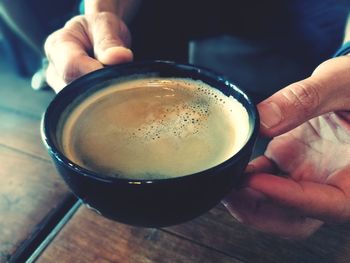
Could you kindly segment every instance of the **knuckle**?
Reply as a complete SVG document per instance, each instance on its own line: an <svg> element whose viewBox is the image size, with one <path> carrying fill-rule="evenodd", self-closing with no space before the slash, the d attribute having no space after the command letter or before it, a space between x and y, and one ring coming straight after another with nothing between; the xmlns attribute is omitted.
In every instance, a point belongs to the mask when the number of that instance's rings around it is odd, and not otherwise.
<svg viewBox="0 0 350 263"><path fill-rule="evenodd" d="M61 29L57 31L56 31L48 36L44 44L44 49L47 54L51 52L52 48L55 44L62 33L62 29Z"/></svg>
<svg viewBox="0 0 350 263"><path fill-rule="evenodd" d="M85 24L86 20L85 22L85 17L82 15L78 15L76 16L75 16L70 19L66 22L64 27L68 27L75 26L76 24L80 25L78 24Z"/></svg>
<svg viewBox="0 0 350 263"><path fill-rule="evenodd" d="M320 100L318 90L318 84L310 80L305 80L293 84L289 88L285 90L283 94L289 104L292 104L294 108L298 111L305 112L303 113L307 115L311 115L317 108L320 104Z"/></svg>
<svg viewBox="0 0 350 263"><path fill-rule="evenodd" d="M85 16L81 15L71 18L69 21L66 22L64 28L68 34L70 34L71 37L75 37L77 38L87 36L85 35L88 30L88 23Z"/></svg>
<svg viewBox="0 0 350 263"><path fill-rule="evenodd" d="M45 42L44 47L45 52L49 59L50 59L50 54L57 51L57 46L61 43L67 41L68 35L67 31L63 28L62 28L49 35Z"/></svg>
<svg viewBox="0 0 350 263"><path fill-rule="evenodd" d="M46 54L48 54L52 52L55 52L57 46L64 42L73 40L78 41L79 41L85 37L85 28L87 28L86 21L84 17L82 16L76 16L71 19L67 22L63 28L59 29L48 36L45 42L44 47Z"/></svg>

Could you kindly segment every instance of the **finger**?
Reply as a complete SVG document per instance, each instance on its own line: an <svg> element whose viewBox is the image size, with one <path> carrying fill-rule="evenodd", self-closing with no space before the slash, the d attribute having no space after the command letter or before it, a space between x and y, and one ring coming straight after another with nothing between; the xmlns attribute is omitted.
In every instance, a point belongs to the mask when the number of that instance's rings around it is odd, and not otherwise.
<svg viewBox="0 0 350 263"><path fill-rule="evenodd" d="M245 173L274 173L277 171L277 167L275 163L270 159L263 155L264 156L260 156L255 159L251 161L250 161L245 171Z"/></svg>
<svg viewBox="0 0 350 263"><path fill-rule="evenodd" d="M350 98L350 78L348 78L350 71L350 55L329 60L321 64L314 72L311 77L301 81L292 84L281 90L259 104L258 107L261 119L261 133L268 136L276 136L292 129L304 122L312 118L323 114L327 112L333 111L350 110L349 100Z"/></svg>
<svg viewBox="0 0 350 263"><path fill-rule="evenodd" d="M93 43L95 57L103 64L107 65L111 65L130 61L133 59L133 55L130 49L126 48L130 45L130 40L131 38L128 30L125 24L119 19L114 15L110 13L104 12L97 15L93 23L91 24L90 29L91 38Z"/></svg>
<svg viewBox="0 0 350 263"><path fill-rule="evenodd" d="M49 65L46 71L46 81L50 87L52 87L55 92L57 93L61 90L66 86L66 84L58 75L55 69L52 64L49 64Z"/></svg>
<svg viewBox="0 0 350 263"><path fill-rule="evenodd" d="M260 192L281 205L296 209L302 214L325 221L331 222L336 221L342 222L350 219L350 199L340 187L336 185L323 184L306 181L296 181L289 179L268 174L255 174L249 178L248 186L255 190ZM347 177L349 171L347 171Z"/></svg>
<svg viewBox="0 0 350 263"><path fill-rule="evenodd" d="M79 30L78 26L70 26L70 27L57 31L48 38L45 44L45 52L50 62L55 69L58 75L62 80L66 84L79 77L95 70L102 68L103 66L100 62L92 58L87 54L88 46L87 41Z"/></svg>
<svg viewBox="0 0 350 263"><path fill-rule="evenodd" d="M308 237L318 229L323 224L320 220L315 220L302 216L288 207L288 208L277 205L272 202L263 194L250 188L246 188L239 191L233 191L223 202L225 206L234 218L235 218L240 222L267 233L274 234L288 238L299 239Z"/></svg>

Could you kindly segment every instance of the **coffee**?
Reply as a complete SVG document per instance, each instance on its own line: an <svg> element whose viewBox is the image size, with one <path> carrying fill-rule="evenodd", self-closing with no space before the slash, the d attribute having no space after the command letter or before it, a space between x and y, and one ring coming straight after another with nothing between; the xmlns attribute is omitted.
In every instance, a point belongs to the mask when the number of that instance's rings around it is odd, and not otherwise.
<svg viewBox="0 0 350 263"><path fill-rule="evenodd" d="M248 113L241 103L232 97L228 97L201 81L177 78L144 77L130 80L119 81L88 96L71 107L71 109L61 121L59 134L62 150L69 159L83 167L110 176L132 179L156 179L176 177L195 173L215 166L230 158L241 149L248 139L249 127Z"/></svg>

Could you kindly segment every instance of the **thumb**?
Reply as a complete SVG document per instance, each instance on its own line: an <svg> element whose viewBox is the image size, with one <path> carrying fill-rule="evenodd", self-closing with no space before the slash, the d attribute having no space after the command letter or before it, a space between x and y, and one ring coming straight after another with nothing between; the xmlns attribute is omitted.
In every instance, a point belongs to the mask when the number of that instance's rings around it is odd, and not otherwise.
<svg viewBox="0 0 350 263"><path fill-rule="evenodd" d="M110 65L127 62L131 61L133 58L133 54L130 49L126 48L130 45L131 39L130 34L128 29L124 22L118 18L114 14L106 12L101 13L97 14L90 26L90 30L91 38L93 43L94 51L94 55L102 64L106 65Z"/></svg>
<svg viewBox="0 0 350 263"><path fill-rule="evenodd" d="M350 72L350 56L344 56L328 60L318 66L312 75L308 78L290 85L279 91L258 105L258 109L261 120L261 130L262 134L271 137L276 136L288 131L313 118L328 112L335 111L350 110L350 80L349 76Z"/></svg>

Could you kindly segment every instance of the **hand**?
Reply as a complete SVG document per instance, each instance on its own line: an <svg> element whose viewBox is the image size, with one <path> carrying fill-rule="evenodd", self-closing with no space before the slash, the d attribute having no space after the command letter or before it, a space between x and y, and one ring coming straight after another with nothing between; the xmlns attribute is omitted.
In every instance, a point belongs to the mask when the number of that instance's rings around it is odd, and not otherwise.
<svg viewBox="0 0 350 263"><path fill-rule="evenodd" d="M233 216L240 221L260 230L286 237L301 238L309 236L325 222L344 222L350 220L350 79L350 56L344 56L327 61L319 66L309 78L286 87L257 106L261 117L261 133L271 137L276 136L269 144L264 155L252 161L247 168L247 181L244 188L239 191L231 193L223 202Z"/></svg>
<svg viewBox="0 0 350 263"><path fill-rule="evenodd" d="M101 68L105 65L111 65L131 61L133 58L133 53L126 47L130 47L131 38L127 26L114 13L106 12L101 12L94 14L77 16L68 21L64 27L50 35L45 44L45 50L49 63L46 74L48 84L57 92L63 88L67 84L79 77L90 72Z"/></svg>

